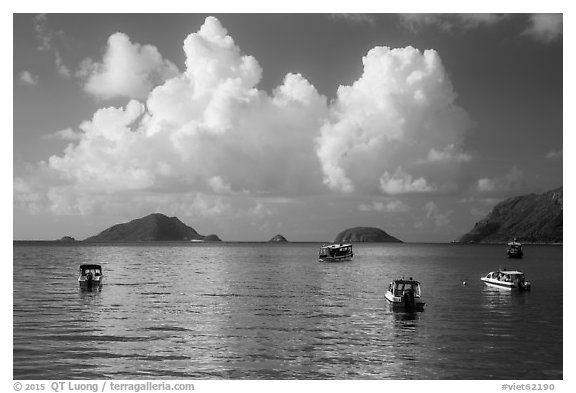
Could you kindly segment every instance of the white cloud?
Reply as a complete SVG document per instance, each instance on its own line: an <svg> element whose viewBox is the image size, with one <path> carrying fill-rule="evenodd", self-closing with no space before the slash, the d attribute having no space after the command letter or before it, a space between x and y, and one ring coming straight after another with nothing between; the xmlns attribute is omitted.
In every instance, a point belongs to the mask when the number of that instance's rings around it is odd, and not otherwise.
<svg viewBox="0 0 576 393"><path fill-rule="evenodd" d="M433 148L428 152L428 160L431 162L435 162L442 161L447 162L460 163L469 162L471 159L471 155L460 151L456 148L454 144L450 144L440 151Z"/></svg>
<svg viewBox="0 0 576 393"><path fill-rule="evenodd" d="M534 14L530 16L530 25L524 32L524 34L532 37L539 41L546 43L560 38L563 33L563 14Z"/></svg>
<svg viewBox="0 0 576 393"><path fill-rule="evenodd" d="M420 13L416 14L399 14L402 21L409 29L416 31L426 26L433 26L439 29L448 31L455 29L469 29L492 26L506 18L507 16L503 14L480 13L462 14L435 14Z"/></svg>
<svg viewBox="0 0 576 393"><path fill-rule="evenodd" d="M39 14L33 17L35 33L36 31L36 37L39 42L37 49L40 51L47 51L51 50L53 34L52 30L48 28L47 23L47 18L46 14Z"/></svg>
<svg viewBox="0 0 576 393"><path fill-rule="evenodd" d="M477 181L476 186L476 190L483 193L498 193L521 189L525 184L525 177L523 171L514 166L506 173L502 176L491 178L482 178Z"/></svg>
<svg viewBox="0 0 576 393"><path fill-rule="evenodd" d="M24 84L25 85L33 86L37 85L39 80L38 76L28 71L23 71L20 75L19 79L20 83Z"/></svg>
<svg viewBox="0 0 576 393"><path fill-rule="evenodd" d="M131 42L128 36L122 33L116 33L109 36L107 49L101 63L96 63L89 59L85 59L82 64L78 75L86 79L84 89L89 93L101 98L107 99L119 96L144 99L153 88L178 74L178 69L171 61L162 58L156 47L149 45L142 45Z"/></svg>
<svg viewBox="0 0 576 393"><path fill-rule="evenodd" d="M340 86L335 101L331 107L330 118L322 127L317 142L317 152L325 176L324 181L330 188L348 192L359 190L366 192L374 192L379 189L389 192L388 181L393 180L389 174L397 172L401 165L417 179L415 184L406 184L399 189L398 180L389 185L397 192L404 192L402 188L412 191L431 191L430 187L423 178L425 174L439 184L444 184L454 173L446 174L440 168L446 165L441 162L426 162L431 150L449 153L451 157L467 157L456 147L472 125L465 111L456 105L456 95L437 52L433 50L420 51L411 47L393 49L386 47L375 47L363 59L364 71L361 77L350 86Z"/></svg>
<svg viewBox="0 0 576 393"><path fill-rule="evenodd" d="M409 174L403 171L402 168L399 168L391 177L388 172L385 172L380 179L380 189L386 194L393 195L411 193L425 193L434 191L433 187L429 185L427 181L422 177L415 179Z"/></svg>
<svg viewBox="0 0 576 393"><path fill-rule="evenodd" d="M70 78L72 74L70 70L64 63L61 56L59 51L55 51L55 64L59 75L60 75L66 78Z"/></svg>
<svg viewBox="0 0 576 393"><path fill-rule="evenodd" d="M104 97L123 95L143 98L142 102L133 100L124 107L102 108L79 126L80 132L65 129L55 135L73 141L62 153L37 166L36 172L20 179L20 184L33 183L33 188L17 187L14 199L26 205L27 192L32 195L35 206L44 203L46 208L58 213L92 214L99 211L116 211L129 199L133 211L157 211L157 205L188 215L223 215L232 213L232 199L253 196L270 200L331 192L353 191L370 196L377 194L427 193L444 189L459 171L459 163L467 161L469 156L458 147L471 123L466 113L456 105L456 95L438 54L432 50L421 52L411 47L396 49L374 47L363 59L364 73L353 85L340 87L335 101L329 103L303 75L295 73L287 74L282 83L270 93L257 89L263 71L255 58L243 53L216 18L208 17L199 31L185 38L186 69L179 73L154 47L131 43L127 36L120 33L112 35L102 63L86 63L87 90ZM392 212L408 209L402 202L392 200L371 205L370 209ZM243 211L253 215L269 215L274 213L266 204L252 210L244 205Z"/></svg>
<svg viewBox="0 0 576 393"><path fill-rule="evenodd" d="M429 201L424 207L426 214L426 218L434 227L439 228L445 228L450 225L450 221L449 217L451 214L451 212L441 212L438 206L433 201Z"/></svg>
<svg viewBox="0 0 576 393"><path fill-rule="evenodd" d="M59 139L73 141L78 141L82 139L83 135L82 133L75 131L71 128L67 128L67 129L60 130L48 135L44 136L45 139L54 139L52 138Z"/></svg>
<svg viewBox="0 0 576 393"><path fill-rule="evenodd" d="M547 153L546 152L545 158L549 159L553 159L562 158L563 154L563 151L561 150L555 150Z"/></svg>
<svg viewBox="0 0 576 393"><path fill-rule="evenodd" d="M387 200L383 201L373 201L370 203L363 203L358 206L359 211L369 212L373 211L377 212L394 213L404 213L409 211L410 207L403 202L399 200Z"/></svg>
<svg viewBox="0 0 576 393"><path fill-rule="evenodd" d="M435 14L420 13L416 14L401 14L400 18L403 24L409 29L413 31L417 31L425 27L433 27L443 31L466 30L481 28L488 28L517 15L511 14L478 13L474 14ZM563 14L528 14L528 25L521 34L528 36L545 43L559 39L563 33Z"/></svg>
<svg viewBox="0 0 576 393"><path fill-rule="evenodd" d="M59 75L65 78L70 78L72 75L71 70L64 63L60 53L56 48L58 42L57 38L62 39L64 36L64 32L60 30L56 30L48 26L48 18L46 14L39 14L33 17L34 29L36 34L36 38L39 43L37 49L42 52L49 53L54 53L56 69Z"/></svg>

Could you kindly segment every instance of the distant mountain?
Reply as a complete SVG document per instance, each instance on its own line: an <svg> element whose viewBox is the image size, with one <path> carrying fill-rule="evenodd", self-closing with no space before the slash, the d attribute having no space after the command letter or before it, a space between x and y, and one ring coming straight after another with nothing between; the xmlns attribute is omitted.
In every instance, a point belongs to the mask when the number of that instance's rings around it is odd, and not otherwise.
<svg viewBox="0 0 576 393"><path fill-rule="evenodd" d="M458 241L468 243L498 243L510 241L515 237L519 242L550 243L561 243L563 239L563 187L540 194L531 194L509 198L497 204L487 216L476 224L470 232L462 236Z"/></svg>
<svg viewBox="0 0 576 393"><path fill-rule="evenodd" d="M283 235L279 234L277 234L277 235L270 239L269 242L287 242L287 240Z"/></svg>
<svg viewBox="0 0 576 393"><path fill-rule="evenodd" d="M115 225L103 231L99 234L85 239L86 242L135 242L158 241L189 241L193 240L204 241L221 241L216 235L203 236L199 234L192 228L184 224L176 217L168 217L159 213L154 213L142 218L136 219L126 223Z"/></svg>
<svg viewBox="0 0 576 393"><path fill-rule="evenodd" d="M378 228L370 227L355 227L353 228L347 229L337 235L334 241L335 243L352 242L389 242L402 243L402 241L388 234L382 230Z"/></svg>
<svg viewBox="0 0 576 393"><path fill-rule="evenodd" d="M74 237L69 236L65 236L60 239L56 241L63 242L76 242L76 239L72 238Z"/></svg>

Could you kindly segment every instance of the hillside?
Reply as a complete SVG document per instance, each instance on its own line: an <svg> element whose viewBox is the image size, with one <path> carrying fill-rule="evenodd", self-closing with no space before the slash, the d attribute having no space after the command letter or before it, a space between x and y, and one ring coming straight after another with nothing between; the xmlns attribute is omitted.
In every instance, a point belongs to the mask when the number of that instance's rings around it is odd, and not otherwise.
<svg viewBox="0 0 576 393"><path fill-rule="evenodd" d="M378 228L370 227L353 227L345 230L337 235L334 241L335 243L352 242L389 242L402 243L402 241L388 234L384 231Z"/></svg>
<svg viewBox="0 0 576 393"><path fill-rule="evenodd" d="M561 243L563 239L563 187L540 194L531 194L509 198L497 204L487 216L476 224L470 232L462 236L458 241L468 243L496 243L509 241L515 237L521 242L548 243Z"/></svg>
<svg viewBox="0 0 576 393"><path fill-rule="evenodd" d="M220 241L217 235L202 236L197 231L181 222L177 217L168 217L159 213L154 213L142 218L136 219L126 223L115 225L103 231L99 234L85 239L86 242L135 242L158 241L189 241L193 240L214 241Z"/></svg>

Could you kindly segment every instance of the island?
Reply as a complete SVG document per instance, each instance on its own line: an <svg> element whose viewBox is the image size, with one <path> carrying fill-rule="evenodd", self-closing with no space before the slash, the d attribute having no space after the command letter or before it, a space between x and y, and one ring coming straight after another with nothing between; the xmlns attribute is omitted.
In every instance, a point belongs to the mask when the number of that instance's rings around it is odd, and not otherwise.
<svg viewBox="0 0 576 393"><path fill-rule="evenodd" d="M562 187L540 194L530 194L508 198L497 204L485 218L475 224L471 231L465 234L455 241L455 243L505 243L511 241L514 237L518 242L529 243L562 243L563 239L563 188Z"/></svg>
<svg viewBox="0 0 576 393"><path fill-rule="evenodd" d="M221 241L218 236L214 234L206 236L201 235L194 229L186 225L176 217L169 217L160 213L154 213L147 216L125 223L115 225L103 231L97 235L85 239L84 242L137 242L160 241Z"/></svg>
<svg viewBox="0 0 576 393"><path fill-rule="evenodd" d="M60 239L56 241L63 242L76 242L76 239L74 237L68 236L64 236Z"/></svg>
<svg viewBox="0 0 576 393"><path fill-rule="evenodd" d="M402 241L388 234L384 231L378 228L372 227L355 227L344 230L337 235L334 241L335 243L354 242L388 243L403 243Z"/></svg>
<svg viewBox="0 0 576 393"><path fill-rule="evenodd" d="M288 241L283 235L279 234L278 234L269 240L269 242L288 242Z"/></svg>

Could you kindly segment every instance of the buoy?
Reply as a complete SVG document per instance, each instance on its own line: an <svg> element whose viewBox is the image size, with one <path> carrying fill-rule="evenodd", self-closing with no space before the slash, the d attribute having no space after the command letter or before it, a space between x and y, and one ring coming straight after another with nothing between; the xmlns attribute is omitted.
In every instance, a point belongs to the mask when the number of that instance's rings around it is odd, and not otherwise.
<svg viewBox="0 0 576 393"><path fill-rule="evenodd" d="M465 281L463 281L463 285L466 286L467 284L467 282Z"/></svg>

